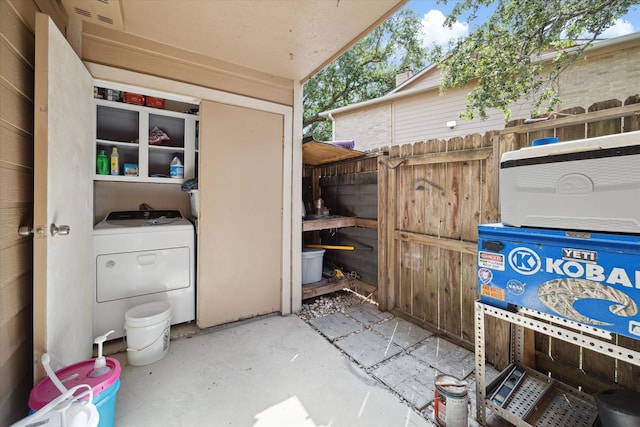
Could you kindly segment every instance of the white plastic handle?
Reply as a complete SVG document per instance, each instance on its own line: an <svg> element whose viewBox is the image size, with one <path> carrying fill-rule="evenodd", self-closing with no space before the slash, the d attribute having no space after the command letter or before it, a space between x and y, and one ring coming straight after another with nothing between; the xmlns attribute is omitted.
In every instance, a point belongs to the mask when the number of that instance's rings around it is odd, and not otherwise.
<svg viewBox="0 0 640 427"><path fill-rule="evenodd" d="M50 357L47 352L42 355L41 362L47 374L59 391L64 394L69 391L58 378L53 370L50 365Z"/></svg>
<svg viewBox="0 0 640 427"><path fill-rule="evenodd" d="M59 396L37 411L28 418L29 421L34 421L40 418L45 415L60 404L66 400L69 400L69 404L74 401L78 400L84 396L89 395L88 401L80 402L85 405L93 403L93 391L90 385L84 384L80 384L65 392ZM73 396L75 392L82 388L88 388L87 392L83 393L76 397ZM31 423L28 425L32 425Z"/></svg>

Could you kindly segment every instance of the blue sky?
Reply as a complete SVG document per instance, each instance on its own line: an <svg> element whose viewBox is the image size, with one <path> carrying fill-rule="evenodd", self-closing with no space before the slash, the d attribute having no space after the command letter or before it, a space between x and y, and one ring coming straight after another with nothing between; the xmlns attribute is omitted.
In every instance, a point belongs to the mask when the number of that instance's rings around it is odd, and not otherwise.
<svg viewBox="0 0 640 427"><path fill-rule="evenodd" d="M465 22L459 22L450 30L447 28L443 28L444 19L455 3L455 0L450 0L448 5L438 4L436 0L411 0L404 6L414 10L423 21L423 37L425 46L430 46L434 43L442 45L446 45L448 40L453 37L459 37L468 34L469 30L469 24ZM613 26L600 36L602 38L612 38L640 31L640 11L636 6L627 15L622 18Z"/></svg>

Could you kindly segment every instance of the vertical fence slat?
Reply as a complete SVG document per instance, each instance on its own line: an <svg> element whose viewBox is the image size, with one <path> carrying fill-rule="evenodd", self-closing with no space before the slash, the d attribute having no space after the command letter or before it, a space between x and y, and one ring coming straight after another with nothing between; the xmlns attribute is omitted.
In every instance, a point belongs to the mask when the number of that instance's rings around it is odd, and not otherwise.
<svg viewBox="0 0 640 427"><path fill-rule="evenodd" d="M428 301L426 284L425 279L427 266L426 264L426 254L424 245L412 244L412 248L414 255L412 261L413 265L411 281L412 285L412 303L411 312L414 317L421 320L425 320L428 312L427 301ZM410 213L411 219L411 230L415 232L423 234L425 229L425 191L420 188L421 183L421 179L424 173L424 166L412 166L412 179L411 188L407 192L413 195L413 205ZM413 156L422 155L428 151L426 142L420 142L413 145Z"/></svg>

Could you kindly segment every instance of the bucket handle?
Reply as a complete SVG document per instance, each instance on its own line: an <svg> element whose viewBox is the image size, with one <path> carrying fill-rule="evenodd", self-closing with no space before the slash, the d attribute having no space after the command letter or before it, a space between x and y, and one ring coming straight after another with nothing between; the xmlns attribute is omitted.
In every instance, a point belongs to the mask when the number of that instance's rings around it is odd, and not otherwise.
<svg viewBox="0 0 640 427"><path fill-rule="evenodd" d="M166 321L162 334L161 334L152 342L146 346L140 349L131 348L127 347L127 351L143 351L155 344L159 339L163 337L165 332L168 327L170 327L170 319ZM126 332L126 327L125 330Z"/></svg>
<svg viewBox="0 0 640 427"><path fill-rule="evenodd" d="M69 400L70 402L77 401L84 405L93 405L93 390L91 386L87 384L80 384L66 391L30 416L27 419L31 422L27 425L36 425L33 422L42 417L66 400ZM88 390L78 396L74 396L74 393L82 388L86 388ZM81 398L88 395L89 396L88 401L80 401ZM67 425L64 419L63 419L63 427Z"/></svg>
<svg viewBox="0 0 640 427"><path fill-rule="evenodd" d="M48 376L56 387L61 393L66 393L68 390L59 379L53 370L50 365L50 356L48 353L44 353L41 358L41 362Z"/></svg>

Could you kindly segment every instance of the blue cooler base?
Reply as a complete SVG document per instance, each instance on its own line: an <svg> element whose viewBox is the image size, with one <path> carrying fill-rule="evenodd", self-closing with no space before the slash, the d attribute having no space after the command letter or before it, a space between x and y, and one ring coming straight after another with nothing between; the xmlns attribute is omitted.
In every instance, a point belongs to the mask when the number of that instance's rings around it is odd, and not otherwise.
<svg viewBox="0 0 640 427"><path fill-rule="evenodd" d="M499 224L478 226L478 292L482 302L510 310L513 306L528 308L635 339L640 339L640 235L594 233L579 231L510 227Z"/></svg>
<svg viewBox="0 0 640 427"><path fill-rule="evenodd" d="M99 414L99 427L113 427L115 422L116 396L120 386L120 378L115 383L99 394L94 399L94 404L95 404Z"/></svg>
<svg viewBox="0 0 640 427"><path fill-rule="evenodd" d="M98 427L113 427L115 422L116 395L120 385L120 379L118 378L112 385L97 395L94 395L93 402L99 414L99 420ZM29 415L37 412L30 408Z"/></svg>

